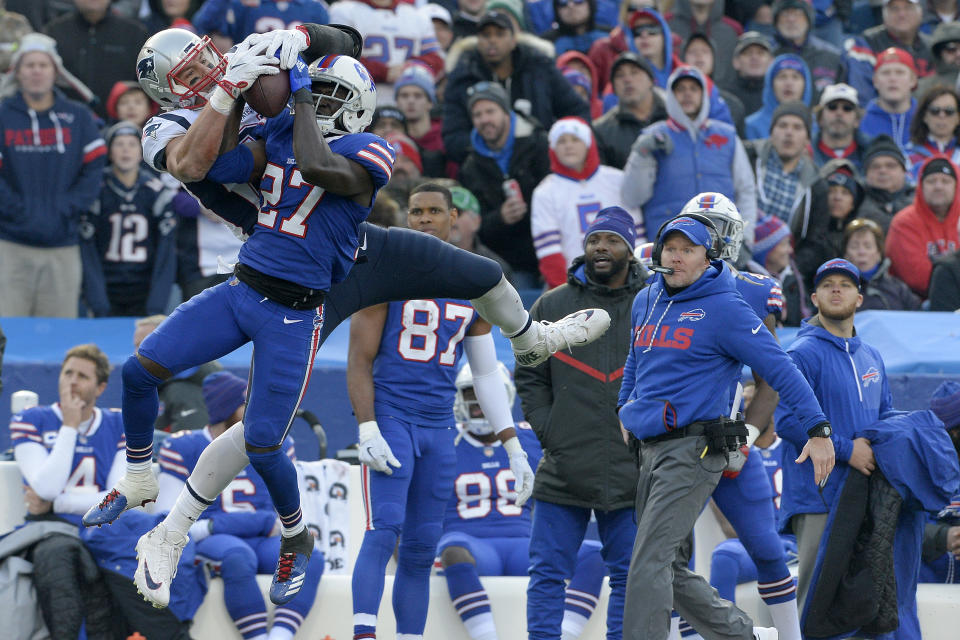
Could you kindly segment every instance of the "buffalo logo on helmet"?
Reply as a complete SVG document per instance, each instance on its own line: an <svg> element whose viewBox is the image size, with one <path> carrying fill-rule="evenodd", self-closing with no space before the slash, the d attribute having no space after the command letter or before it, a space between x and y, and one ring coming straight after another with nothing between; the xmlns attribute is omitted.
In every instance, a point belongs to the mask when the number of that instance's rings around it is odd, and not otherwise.
<svg viewBox="0 0 960 640"><path fill-rule="evenodd" d="M140 60L137 64L137 76L139 80L147 80L155 82L158 82L158 77L155 71L155 63L154 56L150 55Z"/></svg>
<svg viewBox="0 0 960 640"><path fill-rule="evenodd" d="M692 310L686 311L681 313L679 317L678 322L682 322L686 320L691 322L695 322L703 319L706 315L704 309L697 308Z"/></svg>

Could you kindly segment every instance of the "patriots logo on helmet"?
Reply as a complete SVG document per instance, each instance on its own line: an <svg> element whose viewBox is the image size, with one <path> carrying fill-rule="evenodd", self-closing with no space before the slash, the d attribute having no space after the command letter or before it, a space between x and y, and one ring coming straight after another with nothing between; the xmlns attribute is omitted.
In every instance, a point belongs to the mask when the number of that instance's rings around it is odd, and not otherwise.
<svg viewBox="0 0 960 640"><path fill-rule="evenodd" d="M876 367L871 367L861 376L863 388L869 387L869 384L880 381L881 375Z"/></svg>
<svg viewBox="0 0 960 640"><path fill-rule="evenodd" d="M703 309L699 308L687 311L681 313L679 317L678 322L682 322L686 320L691 322L695 322L703 319L706 315Z"/></svg>
<svg viewBox="0 0 960 640"><path fill-rule="evenodd" d="M154 82L158 82L158 77L155 71L155 65L154 56L152 55L141 59L137 64L137 76L140 81L145 79Z"/></svg>

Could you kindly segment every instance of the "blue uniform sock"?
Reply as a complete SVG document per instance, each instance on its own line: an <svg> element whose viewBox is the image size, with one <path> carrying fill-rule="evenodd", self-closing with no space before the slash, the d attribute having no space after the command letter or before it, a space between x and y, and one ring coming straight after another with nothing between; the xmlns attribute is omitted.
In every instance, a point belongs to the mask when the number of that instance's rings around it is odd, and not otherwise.
<svg viewBox="0 0 960 640"><path fill-rule="evenodd" d="M392 601L397 624L397 633L419 635L423 633L426 621L429 601L429 580L439 535L425 541L414 540L405 542L402 538L398 551L398 564L395 578ZM438 525L437 530L438 535L440 530Z"/></svg>
<svg viewBox="0 0 960 640"><path fill-rule="evenodd" d="M238 630L245 639L257 637L266 633L267 621L266 605L256 580L257 570L257 560L253 551L244 543L233 548L221 561L220 572L224 585L224 598L226 607Z"/></svg>
<svg viewBox="0 0 960 640"><path fill-rule="evenodd" d="M578 638L599 602L599 597L605 571L605 567L600 550L602 545L592 542L585 542L581 547L572 579L567 587L562 628L564 638Z"/></svg>
<svg viewBox="0 0 960 640"><path fill-rule="evenodd" d="M293 462L281 448L267 452L247 452L251 464L264 481L267 487L284 529L284 536L296 535L303 526L296 472Z"/></svg>
<svg viewBox="0 0 960 640"><path fill-rule="evenodd" d="M496 631L494 626L489 598L479 579L476 565L469 562L464 562L451 565L445 568L444 572L451 600L455 609L465 625L470 636L474 640L480 640L496 637Z"/></svg>
<svg viewBox="0 0 960 640"><path fill-rule="evenodd" d="M163 381L146 370L135 355L128 357L122 368L122 414L126 439L127 461L132 464L143 463L149 464L153 455L153 442L154 426L158 413L159 404L158 387Z"/></svg>
<svg viewBox="0 0 960 640"><path fill-rule="evenodd" d="M354 618L354 640L376 638L376 618L383 592L386 566L393 552L398 535L397 531L390 529L377 529L366 531L352 574L352 591Z"/></svg>

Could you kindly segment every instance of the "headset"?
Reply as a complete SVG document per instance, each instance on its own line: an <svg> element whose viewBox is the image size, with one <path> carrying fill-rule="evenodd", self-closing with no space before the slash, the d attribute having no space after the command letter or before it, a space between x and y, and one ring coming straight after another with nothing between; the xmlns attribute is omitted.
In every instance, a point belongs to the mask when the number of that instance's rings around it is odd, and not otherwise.
<svg viewBox="0 0 960 640"><path fill-rule="evenodd" d="M707 228L712 240L711 246L706 252L706 257L710 260L719 259L723 247L723 243L718 228L710 218L698 213L682 213L663 223L657 232L651 257L651 270L668 275L673 273L673 269L661 266L660 260L663 247L663 243L661 237L664 230L671 222L684 217L692 219L703 224Z"/></svg>

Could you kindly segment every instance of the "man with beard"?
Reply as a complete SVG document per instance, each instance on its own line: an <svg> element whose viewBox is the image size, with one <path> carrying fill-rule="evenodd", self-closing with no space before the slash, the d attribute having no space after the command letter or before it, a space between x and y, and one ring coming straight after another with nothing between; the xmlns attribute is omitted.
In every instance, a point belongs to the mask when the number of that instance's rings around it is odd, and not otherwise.
<svg viewBox="0 0 960 640"><path fill-rule="evenodd" d="M605 336L587 348L575 348L532 368L516 368L515 376L524 414L540 441L544 454L535 478L535 506L530 546L530 580L527 592L529 638L560 638L563 615L565 579L570 579L592 510L596 517L611 588L607 621L607 638L620 638L627 573L636 526L632 518L637 479L636 461L621 438L616 416L617 396L631 330L630 312L634 296L643 286L647 273L633 257L635 238L634 218L623 208L614 206L601 210L584 235L584 255L575 259L568 271L568 282L543 294L531 308L531 317L548 321L565 316L567 310L588 300L609 312L612 324Z"/></svg>
<svg viewBox="0 0 960 640"><path fill-rule="evenodd" d="M877 468L870 442L866 438L853 436L856 432L894 414L890 389L880 352L862 340L854 328L855 311L863 302L860 273L856 266L844 259L837 258L823 263L817 270L811 300L818 310L816 315L803 322L797 340L786 350L812 388L828 420L836 428L828 433L836 450L836 462L839 472L846 465L868 476ZM829 476L818 486L814 483L813 470L803 465L786 464L783 468L783 487L780 518L781 528L796 535L799 560L798 603L802 612L829 513L839 495L845 473ZM792 412L781 404L775 416L778 434L784 439L783 460L793 459L799 454L809 434L803 429Z"/></svg>

